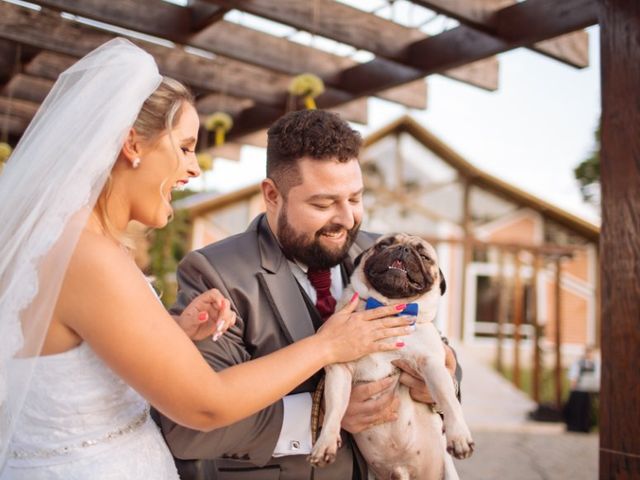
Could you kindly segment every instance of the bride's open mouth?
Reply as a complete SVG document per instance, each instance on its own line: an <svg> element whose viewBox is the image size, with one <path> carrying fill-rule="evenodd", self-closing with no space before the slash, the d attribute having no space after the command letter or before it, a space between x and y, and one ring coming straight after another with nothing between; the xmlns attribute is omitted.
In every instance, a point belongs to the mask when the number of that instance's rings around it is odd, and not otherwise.
<svg viewBox="0 0 640 480"><path fill-rule="evenodd" d="M181 179L176 182L169 190L166 194L165 196L169 204L172 200L172 192L175 191L180 191L184 190L188 182L188 180Z"/></svg>

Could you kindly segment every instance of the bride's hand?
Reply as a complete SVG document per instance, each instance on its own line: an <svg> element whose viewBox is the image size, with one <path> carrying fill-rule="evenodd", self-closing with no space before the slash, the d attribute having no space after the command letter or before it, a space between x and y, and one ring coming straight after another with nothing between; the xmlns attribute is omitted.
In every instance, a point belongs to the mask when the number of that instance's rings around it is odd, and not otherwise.
<svg viewBox="0 0 640 480"><path fill-rule="evenodd" d="M176 321L189 337L194 341L201 340L212 335L214 341L218 339L228 328L235 324L236 318L235 312L230 309L230 302L216 289L211 289L201 294L193 300L183 311L181 315L174 317Z"/></svg>
<svg viewBox="0 0 640 480"><path fill-rule="evenodd" d="M355 295L347 305L327 319L317 334L327 342L333 363L352 361L370 353L396 350L405 346L401 339L396 342L385 342L384 339L391 337L401 337L407 335L413 331L412 323L413 318L405 316L394 316L404 309L405 305L396 305L380 307L375 309L354 312L359 298Z"/></svg>

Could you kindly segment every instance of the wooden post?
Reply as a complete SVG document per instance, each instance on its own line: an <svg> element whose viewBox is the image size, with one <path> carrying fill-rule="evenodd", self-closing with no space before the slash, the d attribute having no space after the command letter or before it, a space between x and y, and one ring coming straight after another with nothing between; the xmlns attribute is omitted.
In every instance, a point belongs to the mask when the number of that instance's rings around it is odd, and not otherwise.
<svg viewBox="0 0 640 480"><path fill-rule="evenodd" d="M471 223L470 200L470 195L471 181L465 176L463 182L464 189L463 194L463 232L464 237L463 242L463 265L461 283L461 313L460 336L460 340L464 340L465 330L466 296L467 270L473 259L473 240L472 238L474 234Z"/></svg>
<svg viewBox="0 0 640 480"><path fill-rule="evenodd" d="M561 257L559 256L555 258L555 267L556 271L555 278L555 383L555 399L556 407L560 412L562 405L562 360L561 355L562 331L562 326L561 279Z"/></svg>
<svg viewBox="0 0 640 480"><path fill-rule="evenodd" d="M504 338L503 329L506 320L508 309L507 300L508 302L508 282L506 282L505 273L505 252L504 248L498 247L498 253L499 257L498 262L498 307L497 330L496 361L496 368L500 373L504 373L503 354L503 342Z"/></svg>
<svg viewBox="0 0 640 480"><path fill-rule="evenodd" d="M533 367L532 382L532 398L536 403L540 403L540 344L540 327L538 317L537 301L538 301L537 283L540 266L540 257L537 253L533 258L532 266L533 268L531 280L531 295L530 314L531 324L533 328L533 337L532 341L533 355L532 363Z"/></svg>
<svg viewBox="0 0 640 480"><path fill-rule="evenodd" d="M600 480L640 478L640 359L640 141L640 2L625 0L601 0L600 5L602 104L601 155L602 223L600 249L602 284L602 377L600 401Z"/></svg>
<svg viewBox="0 0 640 480"><path fill-rule="evenodd" d="M521 263L519 256L520 251L514 251L514 288L513 311L513 328L514 326L513 337L514 360L513 369L513 381L516 387L521 388L520 361L520 342L521 338L520 331L520 327L522 323L523 303L523 286L520 273Z"/></svg>

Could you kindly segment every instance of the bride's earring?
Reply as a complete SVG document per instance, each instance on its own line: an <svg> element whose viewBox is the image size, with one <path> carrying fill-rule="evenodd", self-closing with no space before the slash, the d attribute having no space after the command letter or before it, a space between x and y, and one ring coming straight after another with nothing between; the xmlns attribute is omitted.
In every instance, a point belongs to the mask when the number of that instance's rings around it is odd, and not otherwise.
<svg viewBox="0 0 640 480"><path fill-rule="evenodd" d="M133 159L132 164L132 168L137 169L140 165L141 161L139 157L137 157Z"/></svg>

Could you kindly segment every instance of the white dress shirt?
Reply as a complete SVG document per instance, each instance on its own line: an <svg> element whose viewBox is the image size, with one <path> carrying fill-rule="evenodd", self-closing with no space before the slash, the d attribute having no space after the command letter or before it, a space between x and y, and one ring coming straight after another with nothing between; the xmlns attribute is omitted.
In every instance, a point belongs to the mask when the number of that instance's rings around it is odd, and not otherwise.
<svg viewBox="0 0 640 480"><path fill-rule="evenodd" d="M292 455L307 455L311 453L312 446L311 439L311 425L312 395L307 392L285 396L283 400L284 415L280 434L272 456L277 457ZM307 276L308 267L296 261L289 261L290 268L295 278L314 304L316 303L317 295ZM343 290L343 283L340 265L331 268L331 294L336 300L341 297Z"/></svg>

